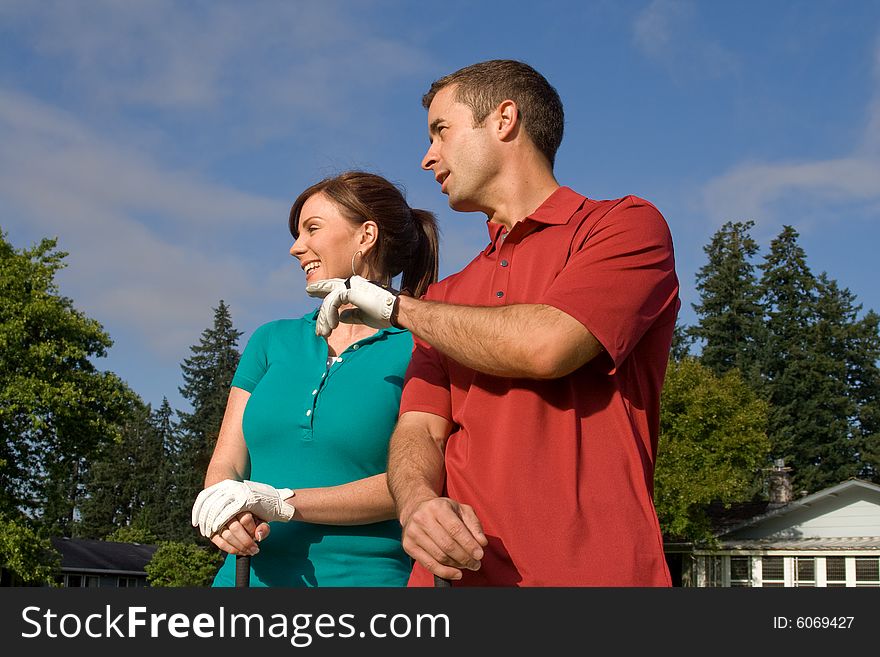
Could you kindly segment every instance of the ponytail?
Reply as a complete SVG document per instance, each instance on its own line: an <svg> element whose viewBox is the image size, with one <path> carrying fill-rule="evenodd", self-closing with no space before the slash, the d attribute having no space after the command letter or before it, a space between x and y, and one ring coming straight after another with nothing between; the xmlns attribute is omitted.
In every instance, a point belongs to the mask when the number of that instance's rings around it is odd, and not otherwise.
<svg viewBox="0 0 880 657"><path fill-rule="evenodd" d="M417 235L413 250L402 271L401 289L418 298L425 294L429 285L437 281L439 269L439 232L435 215L427 210L411 209L414 227Z"/></svg>

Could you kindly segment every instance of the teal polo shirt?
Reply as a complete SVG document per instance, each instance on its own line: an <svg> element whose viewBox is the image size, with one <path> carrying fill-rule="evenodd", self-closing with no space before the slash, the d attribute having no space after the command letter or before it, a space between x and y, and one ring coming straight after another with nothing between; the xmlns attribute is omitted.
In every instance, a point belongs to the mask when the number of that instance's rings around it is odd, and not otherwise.
<svg viewBox="0 0 880 657"><path fill-rule="evenodd" d="M278 487L303 488L334 486L385 472L389 440L397 419L404 378L414 343L410 332L392 327L351 345L327 367L328 343L315 335L316 311L301 318L273 321L258 328L247 343L231 385L251 392L243 417L243 429L251 460L251 479ZM396 519L367 525L349 526L322 525L296 521L272 523L270 536L260 543L260 553L251 559L251 586L282 587L347 586L405 586L412 564L401 545L401 528ZM235 557L230 554L214 579L214 586L234 586Z"/></svg>

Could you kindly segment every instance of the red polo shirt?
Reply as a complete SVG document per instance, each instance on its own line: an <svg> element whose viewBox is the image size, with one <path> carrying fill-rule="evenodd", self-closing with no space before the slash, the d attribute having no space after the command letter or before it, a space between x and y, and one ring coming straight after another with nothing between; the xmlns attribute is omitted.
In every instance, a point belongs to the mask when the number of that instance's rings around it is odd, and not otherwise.
<svg viewBox="0 0 880 657"><path fill-rule="evenodd" d="M679 300L671 237L665 221L654 205L633 196L611 201L594 201L563 186L505 236L500 225L489 223L491 244L462 271L431 286L425 299L468 305L549 304L577 319L601 342L606 352L568 376L553 380L511 379L483 374L459 364L418 339L407 375L400 410L429 412L451 420L455 424L445 452L446 496L474 507L489 541L479 572L466 571L459 585L548 586L670 586L652 494L659 421L659 401ZM417 563L410 578L410 586L431 586L433 577Z"/></svg>

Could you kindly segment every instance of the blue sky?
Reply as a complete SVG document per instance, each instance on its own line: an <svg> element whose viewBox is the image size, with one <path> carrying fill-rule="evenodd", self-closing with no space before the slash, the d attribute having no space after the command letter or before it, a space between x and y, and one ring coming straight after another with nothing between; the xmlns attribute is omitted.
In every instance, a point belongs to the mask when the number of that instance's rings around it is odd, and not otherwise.
<svg viewBox="0 0 880 657"><path fill-rule="evenodd" d="M634 194L650 200L664 213L672 231L682 289L682 321L693 323L694 273L705 263L704 244L728 220L753 220L762 255L784 223L795 226L814 272L826 271L868 308L880 311L876 249L880 242L880 2L857 1L694 2L686 0L496 3L454 0L436 4L404 1L227 2L0 0L0 227L18 248L52 235L70 255L59 284L80 310L101 322L116 344L98 366L118 373L147 401L156 404L165 396L182 409L180 363L212 319L212 308L224 298L245 340L264 321L301 315L316 304L304 294L303 275L288 254L287 213L299 191L324 176L354 167L376 171L404 186L411 204L437 212L442 230L441 276L459 270L486 242L484 216L451 212L431 175L418 169L428 138L420 97L434 79L465 65L491 58L515 58L531 63L558 89L566 108L566 128L555 171L560 182L596 199Z"/></svg>

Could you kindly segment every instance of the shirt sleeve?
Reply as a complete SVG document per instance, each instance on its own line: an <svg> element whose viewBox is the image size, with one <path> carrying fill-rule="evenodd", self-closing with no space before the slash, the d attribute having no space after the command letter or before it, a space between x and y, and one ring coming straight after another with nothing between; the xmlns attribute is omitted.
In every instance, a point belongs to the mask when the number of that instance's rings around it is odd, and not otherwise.
<svg viewBox="0 0 880 657"><path fill-rule="evenodd" d="M240 388L252 393L268 368L268 347L271 335L271 324L265 324L254 331L243 352L230 386Z"/></svg>
<svg viewBox="0 0 880 657"><path fill-rule="evenodd" d="M412 357L406 373L400 406L399 415L412 411L431 413L452 421L451 391L448 362L440 352L428 343L413 335L414 343ZM429 286L428 291L421 298L425 300L444 301L443 283Z"/></svg>
<svg viewBox="0 0 880 657"><path fill-rule="evenodd" d="M644 334L670 305L678 305L678 282L675 272L672 242L668 227L660 212L649 202L630 196L611 208L595 222L585 222L583 233L578 235L579 245L546 293L542 302L565 312L579 321L599 340L613 361L613 370L623 362Z"/></svg>
<svg viewBox="0 0 880 657"><path fill-rule="evenodd" d="M449 378L442 356L437 350L421 340L416 339L410 364L406 374L400 407L399 415L412 411L432 413L452 421L451 400Z"/></svg>

